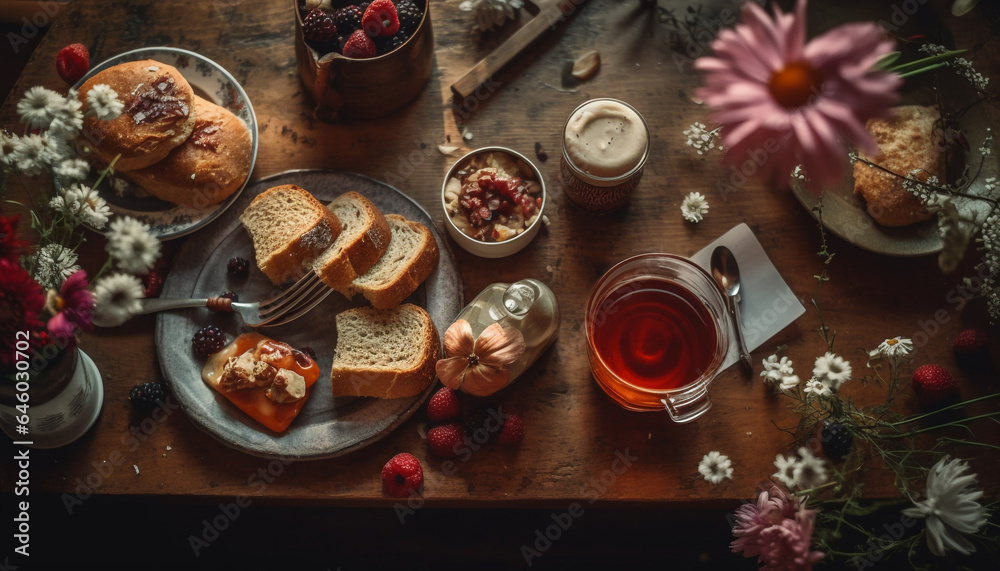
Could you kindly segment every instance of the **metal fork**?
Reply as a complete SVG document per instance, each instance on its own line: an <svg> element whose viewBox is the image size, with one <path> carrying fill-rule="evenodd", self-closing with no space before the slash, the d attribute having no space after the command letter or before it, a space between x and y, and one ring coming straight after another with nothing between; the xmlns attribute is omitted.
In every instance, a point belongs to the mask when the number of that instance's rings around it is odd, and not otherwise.
<svg viewBox="0 0 1000 571"><path fill-rule="evenodd" d="M266 301L253 303L233 302L228 298L220 297L205 299L167 299L153 298L140 300L141 308L136 314L144 314L167 310L197 307L207 307L213 311L232 312L238 313L249 327L273 327L288 323L302 316L325 299L333 290L325 285L314 272L310 271L286 290Z"/></svg>

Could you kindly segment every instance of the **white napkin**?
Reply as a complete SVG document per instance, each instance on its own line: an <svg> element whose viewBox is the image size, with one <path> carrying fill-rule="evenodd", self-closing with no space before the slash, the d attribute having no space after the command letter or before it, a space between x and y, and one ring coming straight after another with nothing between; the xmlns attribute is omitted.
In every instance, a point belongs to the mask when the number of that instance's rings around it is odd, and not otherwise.
<svg viewBox="0 0 1000 571"><path fill-rule="evenodd" d="M753 233L746 224L738 225L689 258L711 274L710 257L716 246L725 245L733 252L740 270L741 319L745 340L749 351L753 351L804 313L805 309L777 271ZM729 352L720 370L724 370L738 361L739 354L735 334L730 339ZM759 367L759 363L755 363L755 368Z"/></svg>

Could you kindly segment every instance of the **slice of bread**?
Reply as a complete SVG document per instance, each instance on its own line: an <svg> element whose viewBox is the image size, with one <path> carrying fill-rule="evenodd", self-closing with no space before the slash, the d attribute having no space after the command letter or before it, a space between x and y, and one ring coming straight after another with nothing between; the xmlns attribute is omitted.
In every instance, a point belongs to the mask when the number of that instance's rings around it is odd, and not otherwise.
<svg viewBox="0 0 1000 571"><path fill-rule="evenodd" d="M350 294L361 293L375 308L386 309L398 305L417 289L422 282L427 279L437 266L439 254L436 242L430 231L420 223L410 221L400 215L390 214L385 216L390 226L392 238L385 253L369 271L355 279L350 286Z"/></svg>
<svg viewBox="0 0 1000 571"><path fill-rule="evenodd" d="M202 208L222 202L240 188L249 175L252 153L252 145L250 133L245 123L231 112L200 97L195 96L195 112L196 118L194 130L184 143L174 149L162 160L144 169L121 172L125 177L139 185L156 197L175 204L196 208Z"/></svg>
<svg viewBox="0 0 1000 571"><path fill-rule="evenodd" d="M440 354L440 341L437 330L429 315L424 309L412 304L403 304L387 310L364 307L349 309L336 315L337 338L331 374L333 396L355 396L385 398L411 397L417 395L431 384L436 377L435 366Z"/></svg>
<svg viewBox="0 0 1000 571"><path fill-rule="evenodd" d="M902 176L925 181L932 175L937 177L941 184L945 183L945 158L939 111L933 107L910 105L895 108L892 116L887 119L871 119L866 124L866 129L873 135L880 151L875 157L864 157L888 170ZM902 186L902 179L877 168L872 167L859 160L854 163L854 192L864 197L868 212L878 224L891 227L904 226L930 219L933 215L918 198Z"/></svg>
<svg viewBox="0 0 1000 571"><path fill-rule="evenodd" d="M330 246L341 231L340 223L336 216L306 190L294 185L281 185L264 191L253 200L239 218L252 238L258 267L276 285L280 285L290 278L297 279L309 270L314 259Z"/></svg>
<svg viewBox="0 0 1000 571"><path fill-rule="evenodd" d="M369 270L383 255L389 246L391 235L389 225L384 215L366 198L357 192L349 191L339 196L327 206L341 222L342 230L332 246L322 253L313 264L314 271L329 287L346 294L352 281Z"/></svg>
<svg viewBox="0 0 1000 571"><path fill-rule="evenodd" d="M77 141L77 147L83 157L100 166L106 165L119 156L114 168L123 171L144 168L163 159L190 136L195 126L194 92L190 85L175 67L153 60L143 60L119 64L98 72L81 86L78 93L84 115L83 127ZM88 93L97 85L108 85L118 96L125 109L116 119L100 120L89 112Z"/></svg>

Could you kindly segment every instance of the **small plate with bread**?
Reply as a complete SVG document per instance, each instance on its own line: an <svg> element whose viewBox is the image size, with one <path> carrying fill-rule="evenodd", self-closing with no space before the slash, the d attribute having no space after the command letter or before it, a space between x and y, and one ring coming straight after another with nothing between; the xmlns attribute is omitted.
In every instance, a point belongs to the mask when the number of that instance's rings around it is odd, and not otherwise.
<svg viewBox="0 0 1000 571"><path fill-rule="evenodd" d="M843 160L844 178L839 185L815 193L802 179L793 177L791 183L793 193L803 206L832 233L852 244L876 253L900 257L922 256L940 252L944 245L939 233L936 213L902 185L904 180L888 171L924 182L933 176L943 184L951 184L968 176L962 194L980 196L987 195L986 180L998 174L998 157L978 150L990 136L990 123L982 104L968 105L978 97L962 78L945 75L940 77L910 78L901 104L893 109L890 117L868 120L866 127L880 148L876 156L866 157L859 151L861 159L852 163L847 155L830 160ZM951 200L964 218L981 219L989 213L988 202L955 195ZM949 68L943 68L938 74L954 74Z"/></svg>
<svg viewBox="0 0 1000 571"><path fill-rule="evenodd" d="M219 64L195 52L171 47L146 47L122 53L95 66L74 87L86 113L88 93L97 85L110 85L124 106L122 114L108 121L87 116L76 144L77 153L93 166L92 183L96 182L97 173L113 162L113 172L96 187L115 216L129 215L149 225L151 234L163 240L184 236L208 224L233 204L248 182L257 156L258 126L252 105L240 83Z"/></svg>
<svg viewBox="0 0 1000 571"><path fill-rule="evenodd" d="M252 332L236 315L197 308L157 315L156 345L162 371L172 395L195 424L222 443L255 456L315 459L339 456L383 438L418 410L434 388L442 335L464 305L459 271L430 215L416 202L387 184L359 175L335 171L306 170L286 172L253 182L215 222L181 246L166 277L161 296L168 298L210 297L234 291L243 302L267 299L305 273L314 272L333 292L305 315L287 324L256 330L270 340L247 336ZM276 371L260 361L277 362L279 358L261 354L261 341L283 348L301 370L300 400L284 402L288 392ZM229 346L206 360L191 343L197 331L212 324L222 331ZM228 262L235 256L250 261L248 275L232 275ZM306 374L314 365L319 369L318 379ZM285 378L298 382L297 376L284 372Z"/></svg>

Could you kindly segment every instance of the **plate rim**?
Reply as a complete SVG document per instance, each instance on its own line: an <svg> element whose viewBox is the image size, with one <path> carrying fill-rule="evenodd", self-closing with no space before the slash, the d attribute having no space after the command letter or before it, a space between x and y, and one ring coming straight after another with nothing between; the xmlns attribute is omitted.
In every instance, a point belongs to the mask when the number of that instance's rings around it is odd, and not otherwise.
<svg viewBox="0 0 1000 571"><path fill-rule="evenodd" d="M146 46L119 53L106 59L89 69L87 73L70 88L76 91L92 76L120 62L135 61L134 56L157 53L167 53L187 56L210 65L224 76L226 80L235 86L244 103L252 122L247 126L251 139L251 159L246 178L241 187L214 208L210 213L196 223L191 224L178 231L161 234L152 234L160 241L171 240L186 236L203 228L221 215L232 205L251 183L259 149L259 122L253 105L245 88L226 68L214 60L202 54L187 49L168 46ZM86 227L95 232L101 232L101 230L88 225Z"/></svg>
<svg viewBox="0 0 1000 571"><path fill-rule="evenodd" d="M388 425L378 432L343 448L312 454L289 454L261 451L250 444L231 441L215 431L200 416L191 414L188 404L173 396L189 420L202 431L227 447L252 456L271 459L320 460L342 456L368 446L392 433L418 411L436 387L437 382L433 382L413 399L412 403ZM445 239L441 234L429 212L414 199L388 183L364 174L332 169L292 169L269 175L254 181L254 185L260 184L264 186L274 181L302 175L315 175L334 174L366 180L390 190L424 215L430 223L428 227L437 242L441 252L436 272L445 266L455 276L450 285L456 298L453 303L456 316L464 304L464 291L461 282L461 274ZM163 340L168 316L163 313L157 317L154 333L154 342L162 376L169 387L174 382L169 378L164 356L165 346L161 344ZM172 272L168 271L163 293L174 287L170 282ZM439 339L443 338L444 329L436 323ZM185 244L174 256L182 255L185 249L192 247ZM272 436L276 434L260 429L261 434ZM203 272L205 268L201 267L198 273ZM282 181L289 184L295 181ZM198 382L203 383L199 376Z"/></svg>

